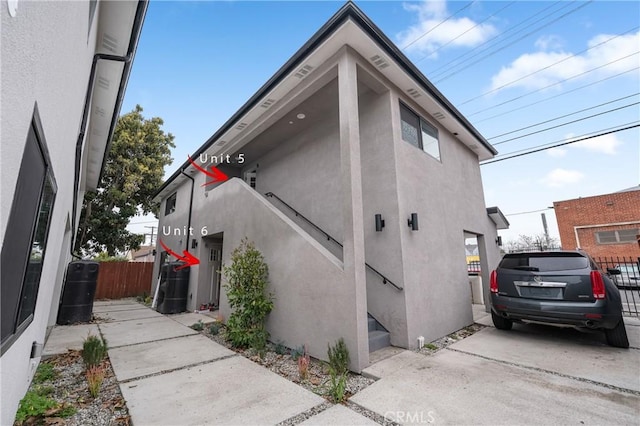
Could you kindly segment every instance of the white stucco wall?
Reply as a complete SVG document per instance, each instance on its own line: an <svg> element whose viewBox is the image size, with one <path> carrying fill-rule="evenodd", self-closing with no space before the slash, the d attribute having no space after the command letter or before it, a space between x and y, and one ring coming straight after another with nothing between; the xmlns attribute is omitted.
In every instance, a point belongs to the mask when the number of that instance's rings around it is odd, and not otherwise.
<svg viewBox="0 0 640 426"><path fill-rule="evenodd" d="M70 259L69 238L65 238L65 229L71 215L75 148L95 43L95 28L88 32L89 2L19 2L16 17L9 16L6 2L2 1L0 8L2 35L1 51L2 63L1 103L0 184L2 201L0 205L0 238L4 238L28 130L36 103L38 107L53 172L58 188L54 206L34 318L30 325L2 356L0 368L1 396L0 424L12 424L17 407L28 386L38 361L29 359L32 342L43 343L50 316L55 316L51 310L57 308L64 268ZM93 23L98 22L97 11Z"/></svg>

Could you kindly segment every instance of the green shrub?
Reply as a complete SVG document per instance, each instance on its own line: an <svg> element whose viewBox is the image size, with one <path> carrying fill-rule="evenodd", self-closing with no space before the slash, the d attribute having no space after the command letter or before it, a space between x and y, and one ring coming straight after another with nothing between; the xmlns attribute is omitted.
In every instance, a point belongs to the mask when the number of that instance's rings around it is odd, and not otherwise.
<svg viewBox="0 0 640 426"><path fill-rule="evenodd" d="M232 252L230 265L223 265L223 271L226 282L224 286L227 292L229 304L233 310L227 322L226 337L234 347L243 348L251 347L259 351L264 351L269 335L264 325L267 316L273 308L273 300L271 295L267 293L268 275L268 267L261 253L245 238L237 248Z"/></svg>
<svg viewBox="0 0 640 426"><path fill-rule="evenodd" d="M33 383L40 384L55 379L56 375L53 365L45 362L41 362L38 367L35 374L33 379Z"/></svg>
<svg viewBox="0 0 640 426"><path fill-rule="evenodd" d="M291 349L291 354L290 352L291 358L295 361L296 361L304 354L305 350L304 346L301 346Z"/></svg>
<svg viewBox="0 0 640 426"><path fill-rule="evenodd" d="M282 341L278 341L275 346L274 351L275 349L276 354L280 355L284 355L286 352L286 347Z"/></svg>
<svg viewBox="0 0 640 426"><path fill-rule="evenodd" d="M333 347L328 344L328 351L329 365L330 371L332 370L338 375L345 375L349 370L348 368L350 360L349 352L343 338L340 338Z"/></svg>
<svg viewBox="0 0 640 426"><path fill-rule="evenodd" d="M18 410L15 419L18 424L22 424L26 420L31 417L39 418L44 416L47 411L57 408L59 405L56 401L51 398L38 394L35 390L31 390L26 393L24 397L20 402Z"/></svg>
<svg viewBox="0 0 640 426"><path fill-rule="evenodd" d="M90 335L84 340L83 345L82 356L86 369L99 365L104 359L107 353L107 342L101 338L94 335Z"/></svg>
<svg viewBox="0 0 640 426"><path fill-rule="evenodd" d="M86 373L86 377L89 391L92 397L95 398L99 395L100 389L105 376L105 372L103 368L99 366L94 366L87 369Z"/></svg>
<svg viewBox="0 0 640 426"><path fill-rule="evenodd" d="M220 331L220 327L221 327L219 323L215 322L216 323L212 323L209 327L209 333L212 335L218 335Z"/></svg>
<svg viewBox="0 0 640 426"><path fill-rule="evenodd" d="M201 321L203 320L197 320L199 321L195 323L190 326L191 329L198 331L202 331L204 328L204 323Z"/></svg>

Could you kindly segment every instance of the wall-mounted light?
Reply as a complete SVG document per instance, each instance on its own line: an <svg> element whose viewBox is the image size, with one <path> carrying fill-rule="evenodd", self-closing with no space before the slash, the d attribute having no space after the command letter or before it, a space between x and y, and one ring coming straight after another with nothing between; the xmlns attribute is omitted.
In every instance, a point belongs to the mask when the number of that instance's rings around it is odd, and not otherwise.
<svg viewBox="0 0 640 426"><path fill-rule="evenodd" d="M408 225L411 229L412 231L416 231L419 229L418 224L418 214L416 213L411 213L411 215L409 219L408 220Z"/></svg>
<svg viewBox="0 0 640 426"><path fill-rule="evenodd" d="M502 240L501 236L497 236L495 241L498 246L502 246Z"/></svg>
<svg viewBox="0 0 640 426"><path fill-rule="evenodd" d="M197 248L198 244L197 240L196 239L192 239L192 241L191 248L193 249Z"/></svg>
<svg viewBox="0 0 640 426"><path fill-rule="evenodd" d="M31 352L30 357L32 359L41 357L42 355L44 345L35 341L32 344Z"/></svg>
<svg viewBox="0 0 640 426"><path fill-rule="evenodd" d="M380 232L383 230L381 229L385 227L385 220L383 219L382 218L381 214L375 214L375 226L376 232Z"/></svg>

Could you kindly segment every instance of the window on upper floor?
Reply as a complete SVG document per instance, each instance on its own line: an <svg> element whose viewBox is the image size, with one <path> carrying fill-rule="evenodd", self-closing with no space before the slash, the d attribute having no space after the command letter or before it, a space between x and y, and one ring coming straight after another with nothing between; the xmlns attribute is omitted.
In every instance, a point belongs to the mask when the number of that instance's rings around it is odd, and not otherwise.
<svg viewBox="0 0 640 426"><path fill-rule="evenodd" d="M436 159L440 161L440 154L438 134L437 129L402 103L400 103L400 111L402 134L402 139L407 142L419 148Z"/></svg>
<svg viewBox="0 0 640 426"><path fill-rule="evenodd" d="M34 317L47 245L52 213L57 189L49 159L38 114L36 109L29 129L15 188L1 254L1 350L3 354L30 324Z"/></svg>
<svg viewBox="0 0 640 426"><path fill-rule="evenodd" d="M165 208L165 216L166 216L174 212L176 208L177 194L178 193L174 193L166 199Z"/></svg>
<svg viewBox="0 0 640 426"><path fill-rule="evenodd" d="M594 233L598 244L612 244L627 243L636 242L637 238L636 236L640 234L640 229L623 229L625 230L607 231L600 231Z"/></svg>

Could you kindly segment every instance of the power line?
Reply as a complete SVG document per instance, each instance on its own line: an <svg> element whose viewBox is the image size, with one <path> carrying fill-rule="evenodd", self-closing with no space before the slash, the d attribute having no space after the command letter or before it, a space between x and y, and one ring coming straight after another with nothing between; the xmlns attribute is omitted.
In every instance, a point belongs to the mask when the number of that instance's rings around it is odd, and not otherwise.
<svg viewBox="0 0 640 426"><path fill-rule="evenodd" d="M452 18L456 15L469 7L474 3L475 3L475 0L474 0L464 6L458 10L454 13L450 15L442 21L440 22L432 28L421 35L417 38L400 49L404 50L418 41Z"/></svg>
<svg viewBox="0 0 640 426"><path fill-rule="evenodd" d="M514 216L528 214L544 212L553 208L548 207L548 208L531 211L514 213L508 214L503 215L505 216Z"/></svg>
<svg viewBox="0 0 640 426"><path fill-rule="evenodd" d="M561 143L556 143L550 146L544 146L550 144L538 145L543 147L541 148L529 150L525 152L513 155L504 154L509 156L502 158L495 159L481 163L480 166L484 165L502 161L528 155L550 149L571 144L594 138L627 130L634 128L640 127L637 121L635 124L625 127L592 135L578 138L567 142Z"/></svg>
<svg viewBox="0 0 640 426"><path fill-rule="evenodd" d="M640 102L636 102L627 105L609 110L567 122L553 126L533 132L501 141L502 142L493 143L494 146L498 145L519 139L550 130L571 124L606 114L620 110L626 108L640 104Z"/></svg>
<svg viewBox="0 0 640 426"><path fill-rule="evenodd" d="M606 102L577 111L563 115L527 126L487 138L485 139L490 140L494 139L511 134L534 127L564 118L583 112L603 106L609 104L613 103L635 96L640 95L640 91L636 93Z"/></svg>
<svg viewBox="0 0 640 426"><path fill-rule="evenodd" d="M621 61L630 57L638 54L640 51L636 51L633 53L609 62L591 69L572 76L558 81L548 85L526 93L516 97L487 108L483 110L466 115L468 117L472 116L480 112L498 107L530 95L555 86L582 76L615 63Z"/></svg>
<svg viewBox="0 0 640 426"><path fill-rule="evenodd" d="M453 76L458 74L464 70L469 69L470 66L482 61L500 52L533 34L544 28L549 26L577 11L591 3L593 0L584 3L564 14L547 23L542 26L531 31L525 34L521 37L506 45L498 49L488 53L484 55L479 59L467 65L463 68L452 72L443 77L442 77L435 81L435 83L439 83L448 79ZM483 51L477 54L484 52Z"/></svg>
<svg viewBox="0 0 640 426"><path fill-rule="evenodd" d="M436 49L420 59L413 62L416 64L422 61L427 58L432 56L440 50L474 29L478 27L488 20L492 18L507 8L511 6L517 2L513 1L486 18L447 42L441 45Z"/></svg>
<svg viewBox="0 0 640 426"><path fill-rule="evenodd" d="M467 56L480 48L485 45L490 43L495 40L506 35L508 33L530 20L539 15L558 4L562 4L562 1L557 1L551 5L532 15L528 18L513 26L509 28L497 35L489 39L470 50L449 61L434 69L428 72L429 75L433 74L436 75L441 69L446 68L451 64L456 62ZM534 24L557 12L553 12L536 21L532 24ZM558 10L560 10L569 5L571 3L567 3ZM508 38L512 36L506 37ZM475 55L471 57L475 57Z"/></svg>
<svg viewBox="0 0 640 426"><path fill-rule="evenodd" d="M575 53L549 65L509 82L469 99L457 105L461 106L495 92L538 73L553 67L568 60L584 53L588 51L599 47L607 43L639 28L637 25L636 27L611 37L608 39L581 51Z"/></svg>
<svg viewBox="0 0 640 426"><path fill-rule="evenodd" d="M556 95L533 102L517 108L513 108L509 110L474 122L476 124L506 115L538 104L544 102L578 91L603 82L612 79L616 78L628 73L638 70L640 67L635 67L630 69L601 79L573 89L565 91ZM470 114L465 115L469 117L495 108L499 105L493 105L495 106L488 107ZM528 95L530 93L524 93L526 94L510 99L513 101L517 100ZM540 91L539 89L534 92Z"/></svg>

